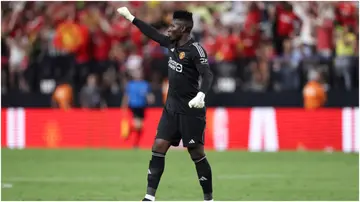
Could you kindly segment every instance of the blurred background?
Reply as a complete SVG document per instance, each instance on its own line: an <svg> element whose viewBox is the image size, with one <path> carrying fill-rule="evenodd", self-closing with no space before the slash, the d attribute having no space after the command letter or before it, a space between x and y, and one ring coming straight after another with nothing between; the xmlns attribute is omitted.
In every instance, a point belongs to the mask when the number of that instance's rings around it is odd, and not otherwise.
<svg viewBox="0 0 360 202"><path fill-rule="evenodd" d="M172 11L185 8L193 13L194 25L192 35L206 49L210 66L214 74L214 82L206 97L207 117L205 148L213 169L215 200L273 200L357 201L359 194L359 97L359 2L246 2L162 2L158 1L136 2L39 1L5 2L1 1L1 120L2 200L99 200L137 200L143 197L148 163L155 134L168 88L167 76L168 66L167 50L147 38L135 27L115 12L118 7L125 6L137 17L151 24L160 32L164 33L172 19ZM161 200L200 200L202 195L190 157L181 147L167 154L166 167L157 198ZM123 98L126 86L135 79L149 86L149 106L145 111L142 134L138 140L130 131L134 122ZM132 150L136 146L141 150Z"/></svg>
<svg viewBox="0 0 360 202"><path fill-rule="evenodd" d="M2 62L2 105L9 106L48 107L66 103L67 107L119 107L124 87L132 74L140 71L156 96L154 106L162 106L167 87L167 51L143 35L139 30L117 14L115 9L121 6L128 6L135 16L151 24L161 32L165 31L172 18L172 12L177 9L186 9L194 13L194 22L193 37L203 45L208 52L210 64L215 76L212 89L207 100L208 106L303 106L303 88L311 81L321 84L321 89L329 96L319 105L332 106L350 106L358 104L358 3L353 2L181 2L71 2L2 2L2 20L1 24ZM55 96L56 90L69 92L64 101ZM90 84L97 90L90 90L86 100L81 94Z"/></svg>

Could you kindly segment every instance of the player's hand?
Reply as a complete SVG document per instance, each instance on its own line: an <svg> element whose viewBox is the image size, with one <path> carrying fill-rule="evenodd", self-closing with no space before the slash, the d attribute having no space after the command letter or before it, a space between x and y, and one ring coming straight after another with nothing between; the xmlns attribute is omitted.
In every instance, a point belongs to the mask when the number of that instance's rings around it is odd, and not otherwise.
<svg viewBox="0 0 360 202"><path fill-rule="evenodd" d="M198 93L188 104L190 108L203 108L205 105L205 100L204 102L205 96L206 95L202 92L198 92Z"/></svg>
<svg viewBox="0 0 360 202"><path fill-rule="evenodd" d="M155 103L155 98L154 94L151 93L147 95L147 100L148 104L152 104L151 105Z"/></svg>
<svg viewBox="0 0 360 202"><path fill-rule="evenodd" d="M127 7L121 7L117 9L117 12L121 15L128 20L132 22L133 21L135 17L131 14Z"/></svg>

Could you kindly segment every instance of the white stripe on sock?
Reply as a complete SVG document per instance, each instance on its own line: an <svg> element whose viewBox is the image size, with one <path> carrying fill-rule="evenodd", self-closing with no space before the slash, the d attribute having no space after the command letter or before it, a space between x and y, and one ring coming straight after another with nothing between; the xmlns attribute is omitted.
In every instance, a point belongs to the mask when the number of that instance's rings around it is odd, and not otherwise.
<svg viewBox="0 0 360 202"><path fill-rule="evenodd" d="M165 157L165 155L160 153L152 152L152 155L158 157Z"/></svg>
<svg viewBox="0 0 360 202"><path fill-rule="evenodd" d="M204 156L204 157L194 162L197 163L198 163L206 158L206 156Z"/></svg>
<svg viewBox="0 0 360 202"><path fill-rule="evenodd" d="M155 201L155 197L148 194L147 195L146 193L145 198L152 201Z"/></svg>

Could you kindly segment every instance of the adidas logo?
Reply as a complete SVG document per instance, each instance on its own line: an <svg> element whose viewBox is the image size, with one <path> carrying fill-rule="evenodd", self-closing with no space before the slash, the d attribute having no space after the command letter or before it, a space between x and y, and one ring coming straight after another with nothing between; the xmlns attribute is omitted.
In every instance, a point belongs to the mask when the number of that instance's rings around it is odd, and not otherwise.
<svg viewBox="0 0 360 202"><path fill-rule="evenodd" d="M200 178L199 177L199 181L206 181L208 179L203 176Z"/></svg>
<svg viewBox="0 0 360 202"><path fill-rule="evenodd" d="M148 174L152 174L149 168L148 170Z"/></svg>
<svg viewBox="0 0 360 202"><path fill-rule="evenodd" d="M195 142L192 138L189 142L189 144L194 144Z"/></svg>

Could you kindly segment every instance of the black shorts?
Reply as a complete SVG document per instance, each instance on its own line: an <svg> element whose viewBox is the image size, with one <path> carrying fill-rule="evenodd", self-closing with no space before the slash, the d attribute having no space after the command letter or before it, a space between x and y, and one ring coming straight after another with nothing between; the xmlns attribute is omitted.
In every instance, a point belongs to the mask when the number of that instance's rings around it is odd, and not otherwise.
<svg viewBox="0 0 360 202"><path fill-rule="evenodd" d="M133 117L136 118L144 119L145 115L145 108L131 108L132 114L133 112Z"/></svg>
<svg viewBox="0 0 360 202"><path fill-rule="evenodd" d="M204 135L206 123L206 118L204 117L189 116L184 114L180 114L168 111L164 108L158 127L156 137L158 139L163 139L171 142L171 146L178 146L182 138L184 147L192 147L200 144L204 146Z"/></svg>

